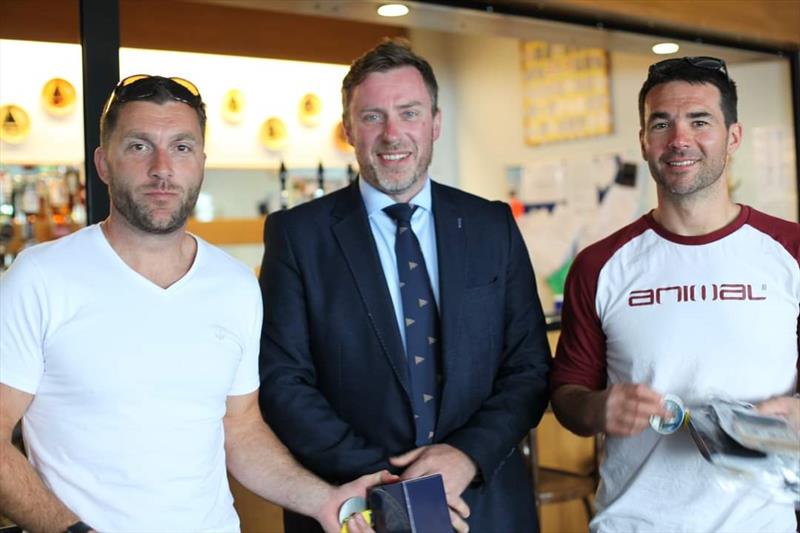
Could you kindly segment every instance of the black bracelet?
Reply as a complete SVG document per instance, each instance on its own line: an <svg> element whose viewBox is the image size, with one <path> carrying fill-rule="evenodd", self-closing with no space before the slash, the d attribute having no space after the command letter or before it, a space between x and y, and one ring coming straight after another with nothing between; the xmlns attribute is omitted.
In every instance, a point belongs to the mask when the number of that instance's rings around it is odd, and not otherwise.
<svg viewBox="0 0 800 533"><path fill-rule="evenodd" d="M91 527L82 521L79 521L67 527L64 533L88 533L92 531L92 527Z"/></svg>

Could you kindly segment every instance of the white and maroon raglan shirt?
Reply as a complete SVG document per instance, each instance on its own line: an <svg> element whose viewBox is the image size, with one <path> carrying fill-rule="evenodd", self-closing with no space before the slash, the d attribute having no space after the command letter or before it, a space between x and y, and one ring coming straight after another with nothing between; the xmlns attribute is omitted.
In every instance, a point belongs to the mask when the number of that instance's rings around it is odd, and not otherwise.
<svg viewBox="0 0 800 533"><path fill-rule="evenodd" d="M683 237L665 230L649 214L580 252L575 260L567 280L560 341L551 378L552 388L571 383L599 390L616 383L644 383L662 394L676 394L688 405L704 403L713 397L755 402L779 395L790 395L796 390L800 339L800 225L767 215L744 205L736 219L726 227L704 236ZM591 525L592 531L795 531L796 521L792 503L778 503L756 485L732 477L703 459L686 430L662 436L649 428L635 437L607 438L607 454L601 468L602 481L596 500L598 512Z"/></svg>

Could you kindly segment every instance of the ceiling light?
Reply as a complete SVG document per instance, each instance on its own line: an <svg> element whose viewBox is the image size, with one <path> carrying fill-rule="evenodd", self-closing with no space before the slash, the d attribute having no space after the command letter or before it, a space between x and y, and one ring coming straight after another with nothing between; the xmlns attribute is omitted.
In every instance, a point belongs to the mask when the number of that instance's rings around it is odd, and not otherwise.
<svg viewBox="0 0 800 533"><path fill-rule="evenodd" d="M652 50L655 54L663 55L676 53L681 47L676 43L668 42L664 42L653 45Z"/></svg>
<svg viewBox="0 0 800 533"><path fill-rule="evenodd" d="M409 9L406 5L398 3L391 3L389 4L384 4L378 7L377 11L378 15L385 17L400 17L409 13Z"/></svg>

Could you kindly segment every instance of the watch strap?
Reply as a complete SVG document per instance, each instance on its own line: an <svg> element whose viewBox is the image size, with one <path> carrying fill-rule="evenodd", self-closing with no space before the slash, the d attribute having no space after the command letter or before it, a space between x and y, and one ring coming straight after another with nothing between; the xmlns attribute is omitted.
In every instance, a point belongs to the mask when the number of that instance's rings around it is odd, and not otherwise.
<svg viewBox="0 0 800 533"><path fill-rule="evenodd" d="M89 533L93 528L82 521L79 521L67 527L64 533Z"/></svg>

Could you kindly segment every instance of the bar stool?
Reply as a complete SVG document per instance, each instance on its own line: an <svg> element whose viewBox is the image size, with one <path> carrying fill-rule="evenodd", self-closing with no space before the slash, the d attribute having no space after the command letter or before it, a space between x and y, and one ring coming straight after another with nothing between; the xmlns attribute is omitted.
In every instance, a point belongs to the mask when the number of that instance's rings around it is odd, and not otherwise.
<svg viewBox="0 0 800 533"><path fill-rule="evenodd" d="M537 512L541 519L540 510L541 505L578 500L582 501L586 513L587 521L591 521L594 515L594 510L592 499L597 489L599 478L599 468L604 452L604 434L597 434L593 439L593 455L590 467L587 471L579 472L556 468L540 466L538 459L538 450L536 428L532 428L520 444L520 450L526 462L535 492Z"/></svg>

